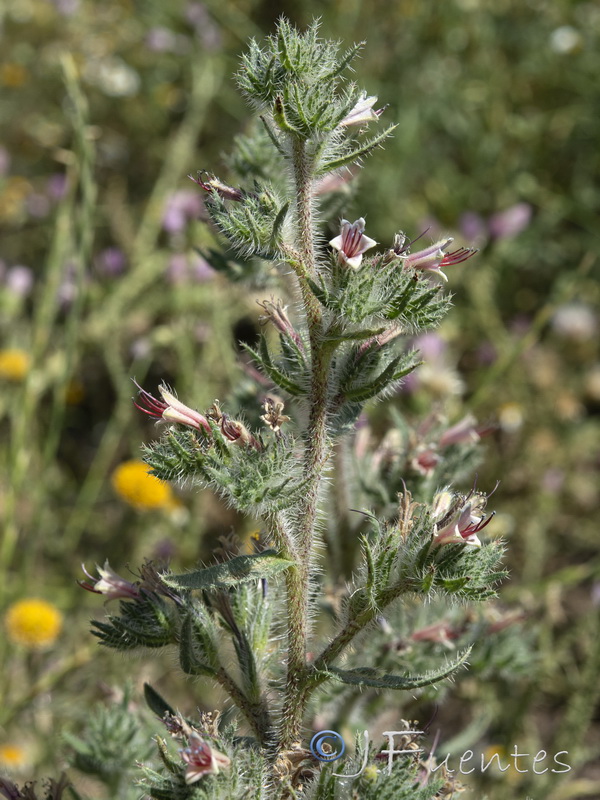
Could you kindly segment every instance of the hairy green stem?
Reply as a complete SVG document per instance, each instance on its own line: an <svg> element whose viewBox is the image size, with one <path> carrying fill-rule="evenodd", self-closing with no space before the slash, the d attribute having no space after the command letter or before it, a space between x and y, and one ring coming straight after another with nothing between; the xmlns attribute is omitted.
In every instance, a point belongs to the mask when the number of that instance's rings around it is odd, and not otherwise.
<svg viewBox="0 0 600 800"><path fill-rule="evenodd" d="M319 486L329 451L327 440L328 388L328 372L332 351L324 345L322 334L322 314L318 303L310 291L304 276L315 276L316 266L312 210L313 160L306 151L306 142L295 138L292 143L296 199L296 246L302 262L297 273L307 316L310 340L312 369L309 422L305 440L304 474L307 479L307 488L299 514L297 537L298 560L286 573L288 605L288 639L289 645L286 688L282 719L281 748L287 749L300 739L305 704L303 700L307 676L306 647L308 632L308 602L310 583L310 566L315 525L318 509Z"/></svg>
<svg viewBox="0 0 600 800"><path fill-rule="evenodd" d="M315 660L312 667L309 683L305 690L304 703L308 701L310 694L326 679L326 675L322 674L344 651L356 636L387 606L401 595L414 588L402 583L388 589L383 593L377 606L370 605L349 619L344 627Z"/></svg>
<svg viewBox="0 0 600 800"><path fill-rule="evenodd" d="M238 686L233 679L225 669L221 668L218 672L215 673L214 678L229 695L237 707L245 717L258 741L267 745L272 728L269 712L264 702L251 702Z"/></svg>

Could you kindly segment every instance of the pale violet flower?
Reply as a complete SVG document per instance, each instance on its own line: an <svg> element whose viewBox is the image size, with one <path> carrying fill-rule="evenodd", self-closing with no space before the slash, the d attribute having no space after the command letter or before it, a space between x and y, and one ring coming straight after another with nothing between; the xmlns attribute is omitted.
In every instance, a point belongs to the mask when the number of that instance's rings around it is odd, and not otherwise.
<svg viewBox="0 0 600 800"><path fill-rule="evenodd" d="M136 407L148 415L157 419L180 424L200 430L204 430L210 434L211 428L206 418L197 411L187 406L180 401L163 385L159 386L159 391L163 400L158 400L136 383L139 393L140 403L133 401Z"/></svg>
<svg viewBox="0 0 600 800"><path fill-rule="evenodd" d="M447 254L445 251L453 241L452 236L438 241L426 248L413 254L406 254L403 240L395 243L394 251L398 257L403 259L406 266L419 270L436 273L445 281L449 280L441 268L463 262L475 254L478 250L471 248L460 248Z"/></svg>
<svg viewBox="0 0 600 800"><path fill-rule="evenodd" d="M365 223L364 218L360 218L351 224L348 220L342 219L340 235L336 237L329 242L330 246L339 252L339 260L356 270L361 264L363 252L375 246L377 242L364 235Z"/></svg>
<svg viewBox="0 0 600 800"><path fill-rule="evenodd" d="M188 746L180 751L181 758L187 765L185 773L185 781L187 785L193 784L206 775L217 774L220 769L227 769L230 765L230 759L224 754L213 748L194 731L188 736Z"/></svg>
<svg viewBox="0 0 600 800"><path fill-rule="evenodd" d="M533 210L532 206L528 203L524 202L519 202L502 211L493 214L489 219L488 224L490 235L497 239L502 239L515 237L528 227L531 221Z"/></svg>
<svg viewBox="0 0 600 800"><path fill-rule="evenodd" d="M481 547L481 542L477 534L487 526L493 517L493 513L487 516L483 513L487 497L479 492L473 492L467 497L452 497L448 491L444 489L434 500L433 518L435 522L435 528L433 542L434 547L442 546L448 544L466 544L477 548Z"/></svg>
<svg viewBox="0 0 600 800"><path fill-rule="evenodd" d="M383 110L374 111L373 106L377 100L377 96L370 96L362 95L358 101L348 114L343 118L339 124L341 126L347 126L365 123L378 119Z"/></svg>
<svg viewBox="0 0 600 800"><path fill-rule="evenodd" d="M477 421L473 415L468 414L454 425L446 430L441 436L438 443L440 447L464 443L475 443L479 441L481 437L477 427Z"/></svg>
<svg viewBox="0 0 600 800"><path fill-rule="evenodd" d="M99 578L92 576L82 564L82 569L91 582L79 581L79 585L83 588L89 591L105 595L108 600L117 599L137 599L140 595L139 585L124 579L111 569L107 560L103 568L96 566Z"/></svg>

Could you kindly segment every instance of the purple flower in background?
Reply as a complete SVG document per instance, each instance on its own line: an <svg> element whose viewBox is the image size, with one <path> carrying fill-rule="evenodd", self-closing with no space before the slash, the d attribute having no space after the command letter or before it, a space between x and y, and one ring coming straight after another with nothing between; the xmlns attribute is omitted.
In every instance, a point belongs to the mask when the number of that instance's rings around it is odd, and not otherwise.
<svg viewBox="0 0 600 800"><path fill-rule="evenodd" d="M487 238L487 224L482 216L473 211L469 211L462 214L459 220L459 228L463 237L471 242L479 242Z"/></svg>
<svg viewBox="0 0 600 800"><path fill-rule="evenodd" d="M170 233L178 233L184 230L190 220L198 218L202 213L204 209L203 201L199 194L191 190L179 190L168 197L162 221L164 230Z"/></svg>
<svg viewBox="0 0 600 800"><path fill-rule="evenodd" d="M459 222L459 228L464 238L479 245L487 239L496 239L511 238L516 236L528 227L531 221L533 209L529 203L519 202L501 211L492 214L487 220L479 214L473 211L468 211L461 215Z"/></svg>
<svg viewBox="0 0 600 800"><path fill-rule="evenodd" d="M46 195L34 192L27 196L25 203L26 209L30 216L41 219L47 216L50 211L50 201Z"/></svg>
<svg viewBox="0 0 600 800"><path fill-rule="evenodd" d="M114 247L110 247L101 251L95 258L95 265L98 272L102 275L108 277L114 277L123 273L126 267L126 258L124 254L119 248Z"/></svg>
<svg viewBox="0 0 600 800"><path fill-rule="evenodd" d="M412 343L414 348L418 350L420 354L425 360L430 361L438 360L443 356L447 349L447 343L437 332L429 332L416 337Z"/></svg>
<svg viewBox="0 0 600 800"><path fill-rule="evenodd" d="M221 46L221 34L219 29L212 19L205 6L199 2L190 2L185 9L185 17L188 22L194 29L196 35L204 47L208 50L218 50Z"/></svg>
<svg viewBox="0 0 600 800"><path fill-rule="evenodd" d="M498 356L496 348L492 342L487 341L481 343L477 348L475 354L480 365L489 366L495 362Z"/></svg>
<svg viewBox="0 0 600 800"><path fill-rule="evenodd" d="M457 423L446 430L441 436L438 443L441 448L456 444L467 443L475 443L481 438L477 427L477 423L475 418L472 414L468 414Z"/></svg>
<svg viewBox="0 0 600 800"><path fill-rule="evenodd" d="M439 220L431 215L418 220L417 229L421 230L433 237L441 236L443 232L443 227Z"/></svg>
<svg viewBox="0 0 600 800"><path fill-rule="evenodd" d="M183 253L178 253L171 256L167 269L167 277L170 282L174 284L178 284L186 282L191 282L202 283L212 279L214 276L215 272L209 264L203 257L196 253L187 254Z"/></svg>
<svg viewBox="0 0 600 800"><path fill-rule="evenodd" d="M46 191L47 195L54 201L58 201L64 197L68 188L68 181L67 176L63 173L55 173L47 180Z"/></svg>
<svg viewBox="0 0 600 800"><path fill-rule="evenodd" d="M6 288L15 295L21 297L25 297L30 294L34 280L32 270L25 266L17 265L6 271L5 282Z"/></svg>
<svg viewBox="0 0 600 800"><path fill-rule="evenodd" d="M11 159L10 154L6 148L0 145L0 177L7 175L10 169Z"/></svg>
<svg viewBox="0 0 600 800"><path fill-rule="evenodd" d="M67 262L64 267L63 274L63 279L57 291L60 306L63 311L67 311L75 300L78 294L77 271L77 266L72 262Z"/></svg>
<svg viewBox="0 0 600 800"><path fill-rule="evenodd" d="M532 214L532 206L525 202L520 202L500 212L495 213L489 218L488 225L490 236L498 239L514 237L527 228L531 220Z"/></svg>
<svg viewBox="0 0 600 800"><path fill-rule="evenodd" d="M552 494L556 494L560 492L564 485L566 476L564 471L555 467L549 467L544 473L541 480L541 486L544 491Z"/></svg>
<svg viewBox="0 0 600 800"><path fill-rule="evenodd" d="M209 262L197 253L193 253L189 255L190 271L191 277L197 282L201 283L211 280L215 274L215 270L210 266Z"/></svg>
<svg viewBox="0 0 600 800"><path fill-rule="evenodd" d="M186 254L182 253L178 253L171 256L168 263L167 272L167 277L171 283L176 284L181 283L186 280L188 273L188 263Z"/></svg>
<svg viewBox="0 0 600 800"><path fill-rule="evenodd" d="M57 11L63 16L72 16L78 10L79 6L79 0L51 0Z"/></svg>
<svg viewBox="0 0 600 800"><path fill-rule="evenodd" d="M146 36L145 42L147 47L154 52L172 52L176 47L177 41L177 37L175 33L167 28L159 26L149 30Z"/></svg>

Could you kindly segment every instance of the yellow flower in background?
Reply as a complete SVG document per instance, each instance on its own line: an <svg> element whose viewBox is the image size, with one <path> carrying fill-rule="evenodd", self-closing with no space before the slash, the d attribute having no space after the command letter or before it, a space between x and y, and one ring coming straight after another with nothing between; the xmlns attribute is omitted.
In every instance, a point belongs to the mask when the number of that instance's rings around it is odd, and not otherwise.
<svg viewBox="0 0 600 800"><path fill-rule="evenodd" d="M22 350L16 348L0 350L0 379L2 379L17 383L23 381L29 370L31 365L31 359L28 353Z"/></svg>
<svg viewBox="0 0 600 800"><path fill-rule="evenodd" d="M20 64L16 63L5 63L0 66L0 82L5 86L9 88L18 88L25 84L29 77L27 69Z"/></svg>
<svg viewBox="0 0 600 800"><path fill-rule="evenodd" d="M17 770L26 764L27 760L25 749L16 745L7 744L3 745L0 745L0 766L7 768L10 770Z"/></svg>
<svg viewBox="0 0 600 800"><path fill-rule="evenodd" d="M16 175L9 177L0 193L0 220L10 223L17 221L20 217L26 213L26 208L25 204L27 196L33 192L33 185L22 176Z"/></svg>
<svg viewBox="0 0 600 800"><path fill-rule="evenodd" d="M112 485L121 498L137 509L173 508L176 504L170 485L150 474L148 465L140 460L129 460L118 466L112 474Z"/></svg>
<svg viewBox="0 0 600 800"><path fill-rule="evenodd" d="M4 621L8 637L12 642L33 649L41 649L51 646L56 640L62 628L63 618L59 610L53 605L45 600L34 598L26 598L11 605L6 612Z"/></svg>

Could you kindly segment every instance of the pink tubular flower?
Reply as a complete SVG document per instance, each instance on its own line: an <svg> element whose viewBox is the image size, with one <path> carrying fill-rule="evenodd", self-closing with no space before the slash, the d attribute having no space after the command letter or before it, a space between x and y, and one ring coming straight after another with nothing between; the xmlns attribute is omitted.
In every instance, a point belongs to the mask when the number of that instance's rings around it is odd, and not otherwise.
<svg viewBox="0 0 600 800"><path fill-rule="evenodd" d="M447 622L441 621L425 627L413 632L410 637L412 641L427 641L440 643L448 647L452 647L451 640L458 638L458 632Z"/></svg>
<svg viewBox="0 0 600 800"><path fill-rule="evenodd" d="M162 401L155 398L136 383L139 392L140 404L134 401L134 405L140 410L152 417L181 424L199 430L203 429L210 434L211 430L209 423L203 415L180 402L174 395L170 393L164 385L159 386L159 391L162 397Z"/></svg>
<svg viewBox="0 0 600 800"><path fill-rule="evenodd" d="M367 97L364 93L355 105L347 115L341 121L339 125L344 127L357 124L367 123L374 120L377 120L384 110L383 108L376 111L372 108L377 100L376 96Z"/></svg>
<svg viewBox="0 0 600 800"><path fill-rule="evenodd" d="M476 547L482 547L477 534L489 524L494 515L485 516L482 512L485 505L486 495L472 492L468 497L459 497L457 502L452 503L448 501L449 492L442 492L434 501L434 519L437 517L433 542L434 547L442 546L448 544L466 544Z"/></svg>
<svg viewBox="0 0 600 800"><path fill-rule="evenodd" d="M489 218L488 225L489 231L491 236L497 239L510 238L516 236L528 227L532 217L533 209L531 205L525 202L519 202L500 212L495 213Z"/></svg>
<svg viewBox="0 0 600 800"><path fill-rule="evenodd" d="M229 767L231 762L229 758L212 747L206 742L195 731L190 733L188 740L188 746L180 751L182 760L187 764L185 775L185 780L188 785L196 782L206 775L218 773L220 769Z"/></svg>
<svg viewBox="0 0 600 800"><path fill-rule="evenodd" d="M362 259L362 254L367 250L375 246L377 242L364 235L365 223L364 218L360 218L353 223L342 218L340 235L336 237L329 242L330 246L339 252L340 261L355 269L360 266Z"/></svg>
<svg viewBox="0 0 600 800"><path fill-rule="evenodd" d="M460 421L446 430L441 436L438 443L441 448L451 445L465 443L476 443L482 437L476 426L476 420L470 413Z"/></svg>
<svg viewBox="0 0 600 800"><path fill-rule="evenodd" d="M226 414L222 414L220 422L221 430L226 439L238 445L245 445L252 446L258 450L262 449L260 444L257 439L253 436L241 422L229 418Z"/></svg>
<svg viewBox="0 0 600 800"><path fill-rule="evenodd" d="M443 267L450 266L466 261L476 253L478 249L470 248L460 248L449 253L444 252L453 241L452 236L437 242L424 249L413 254L406 255L398 253L398 257L402 258L407 266L415 269L430 272L435 272L447 282L448 278L442 270Z"/></svg>
<svg viewBox="0 0 600 800"><path fill-rule="evenodd" d="M100 578L94 578L87 570L83 564L82 567L83 571L92 583L84 581L78 581L79 585L83 588L91 592L101 594L107 597L107 600L118 599L137 599L140 594L139 586L121 577L111 569L107 560L103 568L96 566L96 569Z"/></svg>
<svg viewBox="0 0 600 800"><path fill-rule="evenodd" d="M434 446L429 446L423 445L417 449L411 461L412 468L418 473L426 477L432 475L439 463L441 459Z"/></svg>
<svg viewBox="0 0 600 800"><path fill-rule="evenodd" d="M197 193L192 190L180 190L168 196L165 206L162 223L163 229L171 234L177 234L184 230L189 222L200 217L204 210L203 200Z"/></svg>

